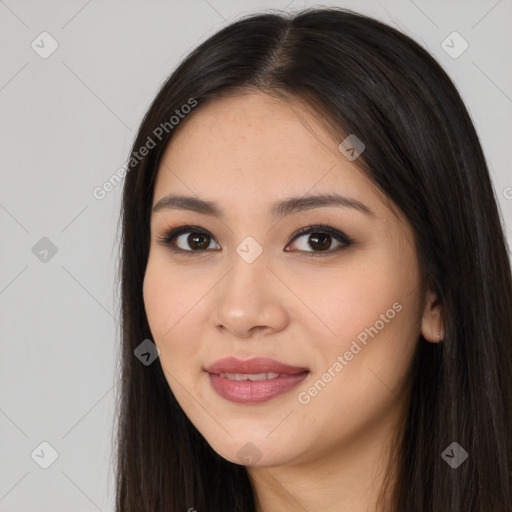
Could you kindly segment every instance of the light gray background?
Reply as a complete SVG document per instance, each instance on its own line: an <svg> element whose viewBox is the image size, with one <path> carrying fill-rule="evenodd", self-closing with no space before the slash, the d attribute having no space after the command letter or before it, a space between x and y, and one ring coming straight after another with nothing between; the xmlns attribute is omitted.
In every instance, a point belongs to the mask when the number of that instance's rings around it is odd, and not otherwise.
<svg viewBox="0 0 512 512"><path fill-rule="evenodd" d="M223 0L153 1L88 0L58 1L0 0L0 222L2 234L0 277L1 346L0 369L0 511L112 511L114 506L113 473L111 466L113 414L118 378L116 361L118 293L114 286L117 252L117 224L121 184L103 200L94 199L92 189L101 185L125 163L138 125L162 82L193 47L240 15L264 9L293 9L320 4L296 0L248 1ZM323 2L357 10L399 27L434 54L456 83L476 125L491 171L493 181L507 227L508 241L512 240L512 180L510 161L512 134L512 0L466 1L384 0ZM447 54L440 44L455 30L470 44L467 50L456 59ZM60 46L45 60L31 46L32 41L49 49L49 40L42 44L39 34L46 30ZM43 262L31 250L45 236L57 247L57 253ZM59 455L53 464L44 470L38 463L50 460L51 452L43 443L48 442Z"/></svg>

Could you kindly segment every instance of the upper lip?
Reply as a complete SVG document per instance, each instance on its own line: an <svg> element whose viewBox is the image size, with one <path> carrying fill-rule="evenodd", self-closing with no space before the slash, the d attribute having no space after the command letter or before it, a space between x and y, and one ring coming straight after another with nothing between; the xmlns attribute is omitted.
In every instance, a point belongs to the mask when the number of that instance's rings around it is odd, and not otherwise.
<svg viewBox="0 0 512 512"><path fill-rule="evenodd" d="M227 357L218 360L206 368L206 371L213 374L228 373L255 374L260 373L268 373L272 372L282 374L296 374L309 370L306 368L293 366L268 358L258 357L246 360L242 360L232 357Z"/></svg>

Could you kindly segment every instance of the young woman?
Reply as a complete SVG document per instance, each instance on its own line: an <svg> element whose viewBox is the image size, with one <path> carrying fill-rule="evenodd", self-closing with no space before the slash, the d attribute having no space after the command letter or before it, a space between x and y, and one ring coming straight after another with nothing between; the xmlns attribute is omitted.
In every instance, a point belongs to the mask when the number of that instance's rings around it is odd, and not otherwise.
<svg viewBox="0 0 512 512"><path fill-rule="evenodd" d="M406 512L504 512L512 510L512 288L510 266L497 204L477 134L455 86L436 61L410 38L383 23L341 8L309 9L292 15L271 13L248 16L222 29L193 51L166 81L146 114L135 141L124 188L122 211L122 381L118 418L117 511L278 512L295 511Z"/></svg>

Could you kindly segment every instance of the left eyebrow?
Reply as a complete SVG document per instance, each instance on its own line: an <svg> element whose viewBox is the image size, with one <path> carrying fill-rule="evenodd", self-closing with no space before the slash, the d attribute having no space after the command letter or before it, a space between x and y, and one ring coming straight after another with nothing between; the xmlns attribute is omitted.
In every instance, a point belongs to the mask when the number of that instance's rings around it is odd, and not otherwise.
<svg viewBox="0 0 512 512"><path fill-rule="evenodd" d="M290 214L306 210L322 207L334 206L338 207L353 208L369 216L375 217L376 216L372 210L363 203L355 199L337 194L320 194L316 195L290 198L279 202L273 205L271 212L272 216L276 218L281 218Z"/></svg>
<svg viewBox="0 0 512 512"><path fill-rule="evenodd" d="M270 212L271 216L277 219L299 212L316 208L332 206L350 208L355 209L364 214L372 217L376 217L373 211L363 203L355 199L337 194L319 194L307 196L289 198L278 202L272 205ZM200 214L208 215L220 218L225 218L225 212L216 202L200 199L192 196L178 195L167 195L159 200L154 206L152 211L155 212L172 209L183 209L193 211Z"/></svg>

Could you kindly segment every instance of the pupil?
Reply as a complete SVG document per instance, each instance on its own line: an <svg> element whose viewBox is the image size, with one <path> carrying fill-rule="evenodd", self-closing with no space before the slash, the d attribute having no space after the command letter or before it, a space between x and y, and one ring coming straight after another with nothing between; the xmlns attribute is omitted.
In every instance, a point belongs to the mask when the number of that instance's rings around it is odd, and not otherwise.
<svg viewBox="0 0 512 512"><path fill-rule="evenodd" d="M208 238L206 235L198 233L192 233L188 236L187 240L189 244L194 250L201 249L205 249L208 247L209 243ZM203 243L201 243L201 238L203 241Z"/></svg>
<svg viewBox="0 0 512 512"><path fill-rule="evenodd" d="M321 233L317 233L319 234L314 234L310 235L310 240L309 244L314 250L315 248L321 251L329 249L330 243L330 235ZM314 246L316 245L317 247Z"/></svg>

